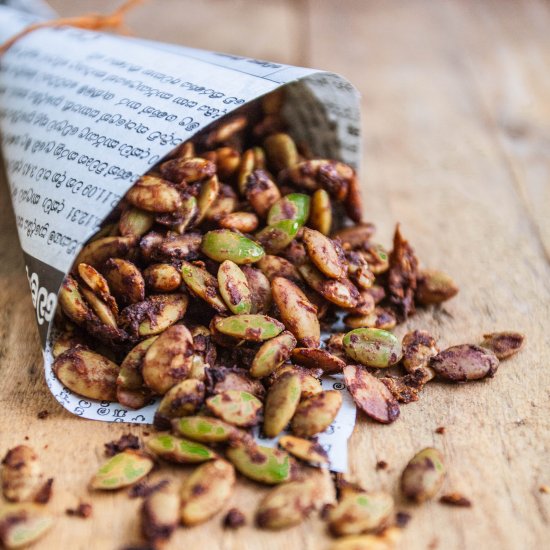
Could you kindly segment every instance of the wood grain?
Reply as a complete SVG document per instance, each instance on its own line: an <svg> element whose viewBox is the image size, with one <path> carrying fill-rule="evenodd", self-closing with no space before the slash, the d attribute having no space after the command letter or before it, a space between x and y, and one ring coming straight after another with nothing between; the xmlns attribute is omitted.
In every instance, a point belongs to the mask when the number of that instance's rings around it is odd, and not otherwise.
<svg viewBox="0 0 550 550"><path fill-rule="evenodd" d="M330 69L346 75L363 93L364 193L366 215L379 226L379 240L388 245L397 219L425 265L439 267L454 275L462 292L444 307L423 312L397 331L401 335L407 328L428 328L439 338L442 346L478 340L483 332L515 328L527 333L528 345L520 355L503 364L494 379L460 386L430 384L419 402L403 407L401 420L390 426L380 426L361 418L350 442L350 464L353 475L368 487L388 489L396 496L399 508L411 512L413 519L405 530L400 549L537 549L545 546L550 524L550 496L538 492L539 485L550 483L549 358L550 250L550 109L549 104L550 6L541 0L502 1L352 0L337 3L329 0L248 2L243 0L197 2L166 0L143 5L129 20L138 35L234 53ZM85 485L103 457L103 444L125 432L142 433L144 428L79 420L59 407L44 385L37 331L6 186L2 184L0 231L0 454L28 437L56 482L52 506L59 518L54 529L37 548L114 549L138 541L137 502L119 495L89 495ZM219 516L203 526L189 530L180 529L167 549L192 546L215 550L325 549L331 545L318 518L284 533L263 533L250 525L236 532L223 532ZM434 502L417 508L399 500L397 477L410 456L427 444L443 449L450 470L444 489L461 491L473 501L472 509L453 509ZM250 517L263 489L241 481L232 501ZM51 5L65 15L106 8L110 2L55 0ZM80 499L94 503L93 518L81 520L64 516L65 508L75 506ZM163 470L154 475L181 479L187 471ZM375 464L384 459L390 468L376 472ZM51 413L44 421L36 418L42 409ZM434 433L438 425L447 427L444 435Z"/></svg>

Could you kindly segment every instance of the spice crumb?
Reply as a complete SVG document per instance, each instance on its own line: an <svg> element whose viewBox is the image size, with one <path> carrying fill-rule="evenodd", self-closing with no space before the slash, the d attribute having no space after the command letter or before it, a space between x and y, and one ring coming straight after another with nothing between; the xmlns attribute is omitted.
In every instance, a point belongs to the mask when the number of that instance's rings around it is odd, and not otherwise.
<svg viewBox="0 0 550 550"><path fill-rule="evenodd" d="M42 486L39 490L34 499L34 502L38 504L45 504L49 502L51 498L53 490L53 486L54 478L49 478Z"/></svg>
<svg viewBox="0 0 550 550"><path fill-rule="evenodd" d="M444 426L440 426L434 431L438 434L443 435L445 433L446 429Z"/></svg>
<svg viewBox="0 0 550 550"><path fill-rule="evenodd" d="M439 499L441 503L454 506L465 507L471 507L472 505L471 501L460 493L455 492L453 493L445 494Z"/></svg>
<svg viewBox="0 0 550 550"><path fill-rule="evenodd" d="M145 481L139 482L131 487L128 492L128 495L130 498L147 497L161 489L165 487L169 484L169 479L163 479L156 483L150 484Z"/></svg>
<svg viewBox="0 0 550 550"><path fill-rule="evenodd" d="M385 470L388 468L388 464L386 461L382 460L381 460L376 463L376 470Z"/></svg>
<svg viewBox="0 0 550 550"><path fill-rule="evenodd" d="M44 419L48 417L49 415L49 411L47 410L43 410L39 412L38 411L37 418L40 419Z"/></svg>
<svg viewBox="0 0 550 550"><path fill-rule="evenodd" d="M105 454L108 456L113 456L128 449L140 450L140 442L138 437L132 434L123 434L118 440L114 440L105 444Z"/></svg>
<svg viewBox="0 0 550 550"><path fill-rule="evenodd" d="M549 485L544 484L539 487L539 492L542 493L546 494L550 494L550 485Z"/></svg>
<svg viewBox="0 0 550 550"><path fill-rule="evenodd" d="M400 511L396 513L396 523L397 527L402 528L406 527L412 518L411 514L407 512Z"/></svg>
<svg viewBox="0 0 550 550"><path fill-rule="evenodd" d="M228 511L223 520L223 527L230 529L238 529L246 524L246 519L244 515L238 508L233 508Z"/></svg>
<svg viewBox="0 0 550 550"><path fill-rule="evenodd" d="M92 505L88 503L81 503L75 509L67 508L65 512L68 516L72 516L79 517L85 519L91 516L92 512Z"/></svg>

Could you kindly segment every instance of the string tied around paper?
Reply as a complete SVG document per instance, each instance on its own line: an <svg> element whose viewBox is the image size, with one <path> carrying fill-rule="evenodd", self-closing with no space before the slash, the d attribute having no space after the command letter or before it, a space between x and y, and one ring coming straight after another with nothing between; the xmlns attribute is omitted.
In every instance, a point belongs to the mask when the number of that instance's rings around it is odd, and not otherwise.
<svg viewBox="0 0 550 550"><path fill-rule="evenodd" d="M25 36L33 31L45 28L55 28L67 26L94 31L113 30L121 34L130 34L128 28L125 23L125 18L128 13L145 0L126 0L123 4L111 13L107 14L92 13L79 16L62 18L39 22L30 25L2 44L0 46L0 56L4 54L12 45Z"/></svg>

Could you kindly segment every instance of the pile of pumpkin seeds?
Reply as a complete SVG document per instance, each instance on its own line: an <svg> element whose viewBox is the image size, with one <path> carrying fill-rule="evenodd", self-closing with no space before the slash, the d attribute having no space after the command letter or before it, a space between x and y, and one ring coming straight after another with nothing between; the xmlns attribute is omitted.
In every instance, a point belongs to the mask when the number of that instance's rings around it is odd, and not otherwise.
<svg viewBox="0 0 550 550"><path fill-rule="evenodd" d="M155 423L159 431L147 439L144 449L126 449L109 459L92 479L92 489L114 490L140 481L151 471L157 458L174 463L199 465L176 494L165 486L145 498L142 510L143 534L153 545L168 538L179 522L189 527L205 521L225 508L238 473L256 482L275 486L259 505L255 521L260 528L282 529L299 523L327 502L316 474L328 471L328 457L315 438L332 424L343 402L340 391L321 389L321 374L341 375L358 408L375 421L388 424L399 418L400 404L416 400L424 385L434 378L460 383L494 375L500 360L521 348L523 336L513 333L488 334L481 345L461 345L441 351L431 334L417 329L400 340L390 331L422 306L441 303L459 292L453 280L441 271L421 269L414 251L397 226L391 251L374 241L375 227L363 221L359 183L353 168L335 160L314 158L305 144L296 143L288 133L281 112L285 94L279 90L211 127L137 181L100 230L82 249L61 289L56 321L58 336L54 344L54 372L64 386L85 398L117 402L136 410L160 397ZM323 511L337 549L392 547L396 534L393 498L386 493L372 493L341 479L337 482L338 502ZM416 456L403 474L403 494L419 502L434 496L443 478L443 461L437 449L426 449ZM250 433L258 425L267 437L281 436L278 449L260 446ZM333 327L342 322L347 330L335 332ZM322 342L322 330L330 335Z"/></svg>

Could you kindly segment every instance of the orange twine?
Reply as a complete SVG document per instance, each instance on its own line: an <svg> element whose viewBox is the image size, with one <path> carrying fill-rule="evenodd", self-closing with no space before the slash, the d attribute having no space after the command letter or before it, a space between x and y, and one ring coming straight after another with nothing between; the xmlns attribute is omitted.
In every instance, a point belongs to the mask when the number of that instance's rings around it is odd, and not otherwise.
<svg viewBox="0 0 550 550"><path fill-rule="evenodd" d="M17 40L36 30L44 28L55 28L65 26L70 26L82 29L99 31L98 30L112 29L123 33L127 33L127 29L124 23L124 18L128 12L145 0L126 0L121 6L110 14L105 15L101 14L93 13L76 17L61 18L32 24L27 27L5 42L0 47L0 55L4 54Z"/></svg>

